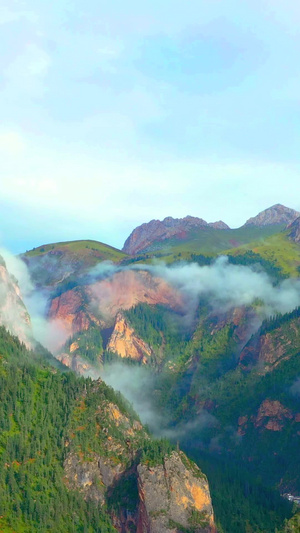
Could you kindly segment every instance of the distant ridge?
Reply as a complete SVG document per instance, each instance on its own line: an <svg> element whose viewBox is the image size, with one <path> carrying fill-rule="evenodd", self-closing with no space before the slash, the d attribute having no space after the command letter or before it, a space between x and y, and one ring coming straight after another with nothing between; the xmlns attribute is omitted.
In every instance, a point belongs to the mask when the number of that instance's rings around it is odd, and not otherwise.
<svg viewBox="0 0 300 533"><path fill-rule="evenodd" d="M257 215L248 219L244 225L245 226L256 226L260 227L270 225L279 224L283 224L287 225L291 223L300 216L300 213L290 208L286 207L281 204L276 204L262 211Z"/></svg>
<svg viewBox="0 0 300 533"><path fill-rule="evenodd" d="M229 226L222 221L208 223L204 220L197 217L187 216L183 218L166 217L163 221L157 220L152 220L135 228L125 242L123 249L124 252L133 255L140 251L144 250L148 246L155 241L162 241L173 237L184 238L191 229L212 227L216 229L229 229Z"/></svg>

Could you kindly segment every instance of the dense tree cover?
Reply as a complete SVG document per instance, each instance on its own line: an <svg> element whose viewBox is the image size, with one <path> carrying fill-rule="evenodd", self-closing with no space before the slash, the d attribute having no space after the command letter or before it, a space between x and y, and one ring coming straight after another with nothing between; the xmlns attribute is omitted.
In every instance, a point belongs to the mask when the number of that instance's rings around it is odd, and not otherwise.
<svg viewBox="0 0 300 533"><path fill-rule="evenodd" d="M142 463L148 466L153 467L160 464L163 464L166 457L170 455L175 448L167 439L162 439L158 440L153 440L146 442L143 447L141 459Z"/></svg>
<svg viewBox="0 0 300 533"><path fill-rule="evenodd" d="M63 374L41 363L39 356L34 357L16 338L10 336L4 329L0 328L0 465L0 513L3 529L29 533L37 531L82 532L91 532L108 533L114 531L107 513L92 502L85 502L79 493L67 489L63 481L63 462L66 451L65 445L69 422L77 401L86 386L86 381L69 372Z"/></svg>
<svg viewBox="0 0 300 533"><path fill-rule="evenodd" d="M270 334L286 340L285 359L270 372L262 372L261 364L246 373L238 364L238 340L235 336L235 328L228 322L211 334L213 325L207 319L207 309L204 302L198 314L199 325L192 335L182 336L180 344L168 345L167 327L155 309L139 306L129 316L139 334L149 342L158 342L163 328L165 363L161 373L157 375L154 398L167 419L173 420L174 430L179 423L180 442L188 451L192 451L202 467L201 458L204 451L210 451L207 460L209 479L214 488L214 505L221 531L228 533L254 532L273 533L290 511L290 505L279 496L278 490L272 491L280 482L285 486L290 482L296 491L300 489L298 450L299 440L294 414L300 411L300 394L296 398L292 387L300 374L299 342L296 323L299 313L298 309L284 316L277 316L264 322L259 334L267 330ZM278 401L293 413L293 418L284 419L284 431L269 431L263 428L256 428L254 423L260 406L266 399ZM213 467L217 457L223 457L228 469L220 482L220 473ZM240 416L248 417L246 433L242 436L237 433ZM187 431L183 432L183 419L187 424Z"/></svg>
<svg viewBox="0 0 300 533"><path fill-rule="evenodd" d="M102 362L103 346L103 341L100 329L97 327L90 327L88 330L77 333L68 339L65 344L65 349L69 352L71 345L73 349L72 352L74 354L78 354L94 364Z"/></svg>
<svg viewBox="0 0 300 533"><path fill-rule="evenodd" d="M260 334L264 334L278 328L282 325L289 322L294 319L300 317L300 306L299 306L289 313L283 314L279 313L263 321L259 331Z"/></svg>
<svg viewBox="0 0 300 533"><path fill-rule="evenodd" d="M209 454L198 450L191 442L191 446L187 446L186 450L208 476L216 521L219 533L274 533L276 526L280 527L285 518L290 516L292 507L290 503L279 495L277 491L267 487L248 472L246 467L242 463L238 465L228 460L215 456L213 460Z"/></svg>
<svg viewBox="0 0 300 533"><path fill-rule="evenodd" d="M145 304L139 304L124 313L137 334L151 346L154 351L154 356L153 361L148 362L157 366L161 366L168 359L172 359L183 352L190 332L182 327L182 318L168 309L160 305L152 306Z"/></svg>
<svg viewBox="0 0 300 533"><path fill-rule="evenodd" d="M287 278L288 276L284 273L280 267L274 264L274 262L268 260L262 257L261 255L250 250L246 250L243 254L229 255L227 256L230 264L247 266L258 267L265 272L272 278L277 282Z"/></svg>
<svg viewBox="0 0 300 533"><path fill-rule="evenodd" d="M290 520L286 520L282 529L278 530L276 530L276 533L299 533L300 529L300 512L298 511Z"/></svg>

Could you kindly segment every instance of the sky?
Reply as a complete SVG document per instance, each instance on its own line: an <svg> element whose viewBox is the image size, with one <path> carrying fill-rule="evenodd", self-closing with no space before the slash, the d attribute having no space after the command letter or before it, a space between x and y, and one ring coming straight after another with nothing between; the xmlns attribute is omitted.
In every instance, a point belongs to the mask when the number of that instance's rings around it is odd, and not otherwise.
<svg viewBox="0 0 300 533"><path fill-rule="evenodd" d="M278 202L300 211L300 158L299 141L300 119L300 5L294 0L162 0L116 0L109 2L98 0L0 0L0 161L1 209L0 244L17 253L45 243L84 238L95 239L120 248L134 227L155 218L197 216L209 222L222 219L232 227L239 227L250 217Z"/></svg>

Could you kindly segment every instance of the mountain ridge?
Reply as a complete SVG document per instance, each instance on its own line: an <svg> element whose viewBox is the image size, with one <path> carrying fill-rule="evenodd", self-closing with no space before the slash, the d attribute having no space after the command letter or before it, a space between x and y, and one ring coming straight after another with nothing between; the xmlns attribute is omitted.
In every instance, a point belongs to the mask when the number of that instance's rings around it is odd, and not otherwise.
<svg viewBox="0 0 300 533"><path fill-rule="evenodd" d="M200 231L209 228L224 230L232 229L222 221L212 223L208 223L201 218L187 216L183 218L177 218L167 217L162 220L152 220L148 223L144 223L134 229L128 237L125 242L122 250L131 255L142 252L150 247L155 242L160 243L164 243L173 238L177 238L179 241L188 238L189 234L196 230ZM274 226L281 225L285 226L292 222L300 215L297 211L279 204L275 204L261 212L257 215L247 220L239 229L250 227L262 227L274 225Z"/></svg>

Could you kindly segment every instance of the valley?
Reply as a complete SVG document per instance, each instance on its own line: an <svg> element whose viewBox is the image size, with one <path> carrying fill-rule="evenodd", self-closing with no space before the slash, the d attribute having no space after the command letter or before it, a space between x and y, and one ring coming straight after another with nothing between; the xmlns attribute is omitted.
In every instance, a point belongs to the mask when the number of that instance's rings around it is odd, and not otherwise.
<svg viewBox="0 0 300 533"><path fill-rule="evenodd" d="M3 531L28 532L54 530L63 531L138 533L271 533L288 531L289 524L298 523L292 504L300 495L299 441L300 435L300 247L299 243L300 213L277 204L252 218L239 229L230 229L224 222L206 223L202 218L166 219L144 224L132 232L121 251L96 241L81 241L47 244L21 254L17 259L29 275L30 287L3 260L1 277L2 296L0 310L1 335L2 425L1 447L0 522ZM66 509L71 509L75 519L71 522Z"/></svg>

